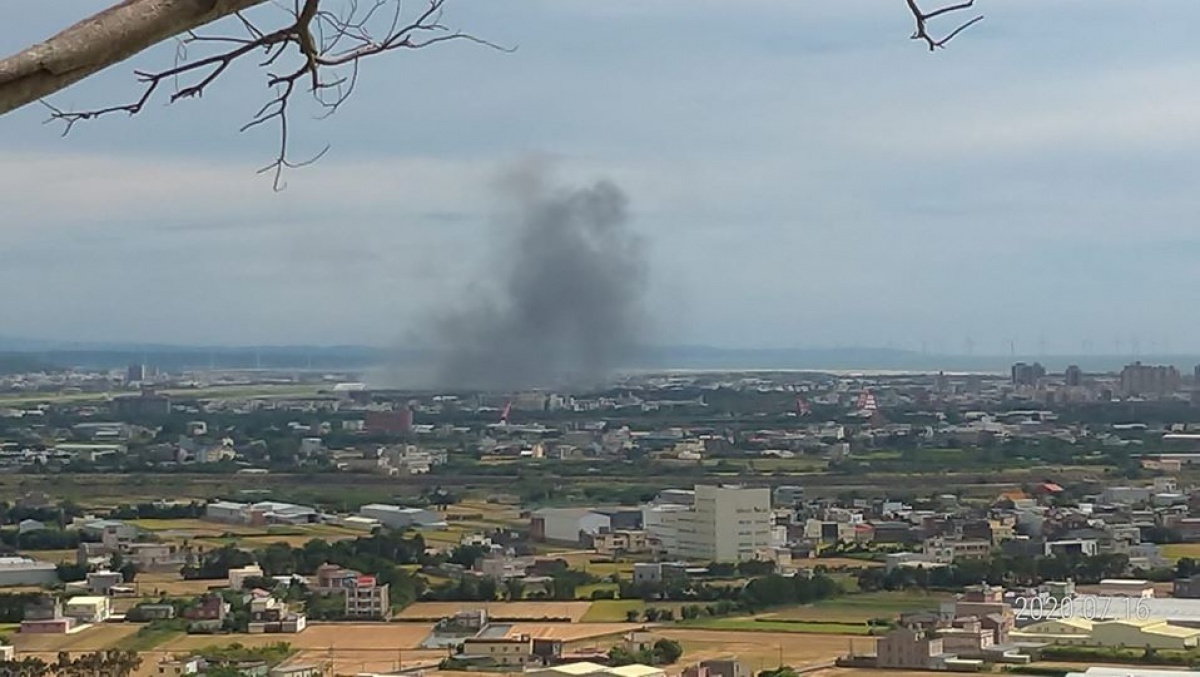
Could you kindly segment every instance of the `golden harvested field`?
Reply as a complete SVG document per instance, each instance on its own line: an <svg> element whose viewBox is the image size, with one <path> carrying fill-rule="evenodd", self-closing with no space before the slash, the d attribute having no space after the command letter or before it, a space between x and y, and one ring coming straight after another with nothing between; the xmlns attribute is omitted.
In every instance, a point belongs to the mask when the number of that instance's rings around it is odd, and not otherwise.
<svg viewBox="0 0 1200 677"><path fill-rule="evenodd" d="M807 673L807 677L880 677L886 673L876 669L852 668L831 668ZM929 677L933 674L938 674L925 671L897 671L891 670L886 672L887 677Z"/></svg>
<svg viewBox="0 0 1200 677"><path fill-rule="evenodd" d="M210 587L223 587L227 581L223 579L206 579L186 580L177 572L148 572L139 574L135 580L139 595L145 595L156 596L160 593L172 596L194 596L207 592Z"/></svg>
<svg viewBox="0 0 1200 677"><path fill-rule="evenodd" d="M509 633L509 636L528 635L534 638L551 639L559 639L565 642L576 642L614 635L619 635L645 626L641 624L617 623L515 623Z"/></svg>
<svg viewBox="0 0 1200 677"><path fill-rule="evenodd" d="M436 619L452 615L457 612L485 608L491 617L513 619L569 618L574 622L579 622L591 606L591 602L584 601L570 602L417 602L404 609L396 618L401 619Z"/></svg>
<svg viewBox="0 0 1200 677"><path fill-rule="evenodd" d="M823 566L833 570L849 568L849 569L883 567L884 563L875 561L871 561L842 557L829 557L804 560L800 560L793 562L798 566L806 568L810 567Z"/></svg>
<svg viewBox="0 0 1200 677"><path fill-rule="evenodd" d="M53 563L59 563L66 562L75 563L77 556L77 550L23 550L22 554L35 559Z"/></svg>
<svg viewBox="0 0 1200 677"><path fill-rule="evenodd" d="M1200 543L1179 543L1177 544L1168 544L1161 547L1162 554L1166 559L1175 560L1186 557L1195 559L1200 558Z"/></svg>
<svg viewBox="0 0 1200 677"><path fill-rule="evenodd" d="M15 633L10 637L16 649L23 654L27 652L47 652L52 654L58 651L73 651L84 652L105 649L128 637L137 633L141 626L134 624L100 624L69 634L33 634Z"/></svg>
<svg viewBox="0 0 1200 677"><path fill-rule="evenodd" d="M825 662L847 653L852 641L859 652L872 648L874 640L869 638L834 635L801 635L794 633L748 632L707 630L669 629L656 629L653 634L679 641L685 650L683 661L690 663L705 659L735 656L755 673L762 670L778 667L782 655L783 664L798 667Z"/></svg>
<svg viewBox="0 0 1200 677"><path fill-rule="evenodd" d="M248 646L256 646L286 641L298 650L328 650L332 647L337 651L374 651L383 648L393 652L399 649L416 649L431 631L431 625L422 623L320 623L311 625L299 634L233 635L194 635L178 637L158 647L162 651L189 651L216 644L227 644L238 642Z"/></svg>

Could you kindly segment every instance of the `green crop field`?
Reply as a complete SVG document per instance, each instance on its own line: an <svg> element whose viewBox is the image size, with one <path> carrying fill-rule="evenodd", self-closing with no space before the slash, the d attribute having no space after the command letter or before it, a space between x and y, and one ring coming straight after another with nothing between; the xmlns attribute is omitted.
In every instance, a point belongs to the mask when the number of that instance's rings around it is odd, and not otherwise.
<svg viewBox="0 0 1200 677"><path fill-rule="evenodd" d="M874 618L893 618L900 613L936 609L945 596L903 592L877 592L847 595L819 602L815 604L790 607L761 614L759 618L770 620L826 622L863 623Z"/></svg>

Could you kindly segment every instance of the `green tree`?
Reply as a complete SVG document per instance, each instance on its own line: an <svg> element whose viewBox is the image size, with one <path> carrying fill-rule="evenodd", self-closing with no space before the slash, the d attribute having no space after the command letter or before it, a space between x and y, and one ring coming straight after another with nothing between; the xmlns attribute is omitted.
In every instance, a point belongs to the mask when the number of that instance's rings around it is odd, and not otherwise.
<svg viewBox="0 0 1200 677"><path fill-rule="evenodd" d="M660 665L668 665L676 663L683 654L683 649L680 643L676 641L664 638L655 642L652 649L655 664Z"/></svg>

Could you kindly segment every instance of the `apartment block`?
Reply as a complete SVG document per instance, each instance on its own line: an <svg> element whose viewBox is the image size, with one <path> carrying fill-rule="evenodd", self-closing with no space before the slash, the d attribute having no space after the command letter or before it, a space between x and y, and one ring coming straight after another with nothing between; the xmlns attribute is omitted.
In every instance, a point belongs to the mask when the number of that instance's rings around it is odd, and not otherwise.
<svg viewBox="0 0 1200 677"><path fill-rule="evenodd" d="M357 576L345 589L345 616L352 618L365 618L386 619L390 617L391 613L389 594L389 586L385 584L380 584L374 576Z"/></svg>

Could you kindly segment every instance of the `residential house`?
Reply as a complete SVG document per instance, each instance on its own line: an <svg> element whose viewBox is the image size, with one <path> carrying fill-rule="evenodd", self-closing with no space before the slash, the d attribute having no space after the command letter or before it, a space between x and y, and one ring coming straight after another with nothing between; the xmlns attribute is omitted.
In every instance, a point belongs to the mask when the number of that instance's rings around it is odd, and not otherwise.
<svg viewBox="0 0 1200 677"><path fill-rule="evenodd" d="M207 666L203 658L194 656L185 658L165 658L155 667L154 677L185 677L191 675L202 676Z"/></svg>
<svg viewBox="0 0 1200 677"><path fill-rule="evenodd" d="M113 588L123 585L124 581L123 573L104 570L89 572L86 577L86 589L90 592L97 595L108 595L112 592Z"/></svg>
<svg viewBox="0 0 1200 677"><path fill-rule="evenodd" d="M893 630L880 638L877 643L877 667L887 669L930 670L937 670L944 664L945 656L943 640L925 631L904 627Z"/></svg>
<svg viewBox="0 0 1200 677"><path fill-rule="evenodd" d="M71 631L76 625L76 619L64 615L62 604L56 599L49 596L43 596L24 607L20 630L21 634L64 634Z"/></svg>
<svg viewBox="0 0 1200 677"><path fill-rule="evenodd" d="M228 588L235 590L241 590L245 585L246 581L254 579L259 579L264 577L264 573L261 567L257 564L252 564L239 568L233 568L228 571Z"/></svg>
<svg viewBox="0 0 1200 677"><path fill-rule="evenodd" d="M345 589L345 614L348 618L371 619L380 619L385 620L391 618L391 609L389 597L389 584L380 584L374 576L359 575L353 579Z"/></svg>
<svg viewBox="0 0 1200 677"><path fill-rule="evenodd" d="M602 528L599 533L592 535L590 540L593 548L598 554L613 556L636 553L642 553L648 551L648 545L646 532L641 530L623 530L609 531Z"/></svg>
<svg viewBox="0 0 1200 677"><path fill-rule="evenodd" d="M213 632L221 630L226 616L230 610L230 605L219 595L215 593L209 593L200 597L195 604L185 609L182 616L189 621L188 632Z"/></svg>
<svg viewBox="0 0 1200 677"><path fill-rule="evenodd" d="M68 617L73 618L79 623L83 624L100 623L108 619L111 615L112 611L110 598L99 596L82 596L70 598L63 608L63 614Z"/></svg>
<svg viewBox="0 0 1200 677"><path fill-rule="evenodd" d="M520 635L513 637L501 637L497 638L479 637L469 638L463 641L460 657L469 660L481 660L493 664L503 666L525 666L534 661L533 642L529 635Z"/></svg>
<svg viewBox="0 0 1200 677"><path fill-rule="evenodd" d="M297 633L303 631L307 624L306 615L290 611L287 604L262 591L254 591L250 606L250 620L247 631L251 634L276 633Z"/></svg>

